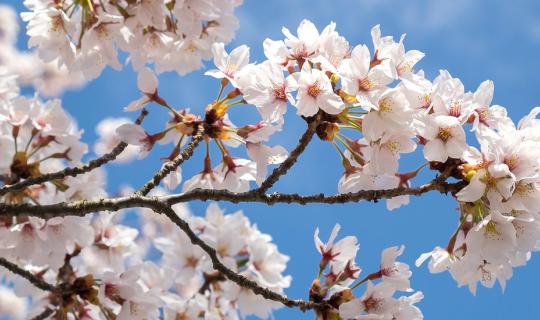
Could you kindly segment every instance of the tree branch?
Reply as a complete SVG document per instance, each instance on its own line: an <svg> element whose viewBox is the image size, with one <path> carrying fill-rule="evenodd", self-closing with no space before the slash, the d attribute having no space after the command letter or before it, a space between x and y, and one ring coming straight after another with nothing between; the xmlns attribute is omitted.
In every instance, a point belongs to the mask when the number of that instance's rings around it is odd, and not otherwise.
<svg viewBox="0 0 540 320"><path fill-rule="evenodd" d="M415 188L398 187L398 188L382 190L366 190L350 193L329 195L321 194L308 195L290 194L285 194L276 192L269 194L257 194L256 192L234 193L224 190L219 190L197 189L186 193L166 196L161 199L172 205L173 204L195 200L210 201L227 201L235 203L246 202L256 202L265 203L271 205L278 203L294 203L304 205L311 203L321 203L328 204L358 202L363 200L372 201L377 201L381 199L387 199L404 195L409 195L418 196L431 191L438 191L442 193L452 193L460 190L468 184L465 182L450 183L444 182L438 182L434 180L433 181Z"/></svg>
<svg viewBox="0 0 540 320"><path fill-rule="evenodd" d="M145 196L154 188L159 185L162 180L169 174L173 171L177 169L181 164L189 159L193 155L194 151L197 147L204 136L204 130L199 126L197 129L197 133L193 136L191 141L185 149L174 159L166 163L142 188L134 194Z"/></svg>
<svg viewBox="0 0 540 320"><path fill-rule="evenodd" d="M56 311L50 308L46 308L44 311L32 318L30 319L33 320L44 320L48 318L50 316Z"/></svg>
<svg viewBox="0 0 540 320"><path fill-rule="evenodd" d="M170 206L161 204L161 205L153 209L157 212L164 214L187 235L193 244L199 247L207 253L211 260L214 269L222 273L229 280L244 288L251 290L254 294L259 295L266 299L279 302L288 307L298 307L303 311L322 307L325 304L301 300L292 300L285 296L263 287L258 284L254 281L247 278L235 272L224 265L219 259L217 251L196 235L194 231L190 228L189 224L178 216Z"/></svg>
<svg viewBox="0 0 540 320"><path fill-rule="evenodd" d="M22 214L29 215L36 215L41 217L74 215L83 216L90 212L109 210L116 211L125 208L144 207L165 215L187 235L193 244L198 246L208 254L212 262L214 269L222 273L226 278L240 286L249 289L254 293L267 299L279 302L289 307L297 307L303 310L324 308L326 304L300 300L292 300L285 296L263 287L228 268L221 262L215 249L202 240L190 227L188 223L177 215L171 207L177 203L193 200L222 200L234 202L262 202L270 205L276 203L297 203L303 205L309 203L337 203L356 202L362 200L375 201L379 199L395 197L401 195L420 195L429 191L436 190L443 193L456 192L468 184L464 181L451 184L446 182L439 176L427 184L414 188L405 188L401 187L393 189L360 191L355 193L328 195L320 194L304 196L296 194L282 194L278 193L266 194L259 194L256 189L252 191L243 193L233 193L223 190L203 190L199 189L183 194L159 197L147 197L135 194L129 197L116 198L93 201L84 200L75 202L40 206L27 204L0 204L0 216L10 216ZM38 287L53 292L56 288L2 258L0 265L6 265L10 269L26 278Z"/></svg>
<svg viewBox="0 0 540 320"><path fill-rule="evenodd" d="M48 283L42 279L36 276L30 272L7 260L4 258L0 257L0 266L2 266L11 272L24 278L34 285L36 287L40 289L45 291L49 291L53 292L57 290L56 287Z"/></svg>
<svg viewBox="0 0 540 320"><path fill-rule="evenodd" d="M125 197L95 200L96 201L84 200L69 202L64 202L50 205L14 204L0 203L0 216L15 216L26 215L37 216L45 219L60 216L83 216L89 213L99 211L116 211L123 209L140 207L151 208L164 204L169 205L195 200L208 201L227 201L235 203L244 202L258 202L270 205L277 203L295 203L303 205L310 203L323 203L327 204L357 202L364 200L373 201L404 195L412 195L417 196L434 190L444 193L456 193L468 184L464 181L454 183L440 182L435 179L429 183L413 188L400 187L386 190L366 190L353 193L329 195L321 194L307 195L274 193L270 194L259 194L255 192L235 193L224 190L217 190L197 189L189 192L159 197L148 197L136 195Z"/></svg>
<svg viewBox="0 0 540 320"><path fill-rule="evenodd" d="M291 167L295 164L298 158L305 150L307 146L310 142L316 132L317 127L320 122L321 114L319 113L312 119L309 121L308 119L308 127L304 133L299 140L298 144L291 152L288 158L278 167L274 169L271 175L267 177L265 181L263 181L260 187L254 190L259 193L264 193L270 189L279 179L282 175L286 174Z"/></svg>
<svg viewBox="0 0 540 320"><path fill-rule="evenodd" d="M124 151L128 144L122 142L117 145L108 153L98 158L91 160L87 164L77 167L70 167L53 173L45 174L36 177L32 177L11 185L7 185L0 188L0 197L10 192L20 190L33 185L39 184L58 179L61 179L70 176L74 177L81 174L87 173L95 169L104 165L109 162L114 160ZM134 124L140 125L148 113L147 109L143 109Z"/></svg>

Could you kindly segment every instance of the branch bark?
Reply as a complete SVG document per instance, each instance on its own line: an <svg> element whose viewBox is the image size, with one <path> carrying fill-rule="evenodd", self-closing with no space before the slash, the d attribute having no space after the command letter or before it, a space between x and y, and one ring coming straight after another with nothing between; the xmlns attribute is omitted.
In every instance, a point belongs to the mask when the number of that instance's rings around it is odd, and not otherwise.
<svg viewBox="0 0 540 320"><path fill-rule="evenodd" d="M169 174L173 171L177 169L181 164L189 159L193 155L194 151L197 147L204 136L204 130L200 127L199 127L196 134L193 137L191 141L188 145L174 160L170 161L163 166L141 189L136 192L137 195L145 196L153 189L160 184L161 181Z"/></svg>
<svg viewBox="0 0 540 320"><path fill-rule="evenodd" d="M82 216L91 212L108 210L115 211L126 208L144 207L165 215L187 235L193 244L198 246L208 254L212 262L214 269L220 272L228 279L262 297L279 302L289 307L297 307L303 310L324 308L325 304L301 300L292 300L285 296L263 287L228 268L221 262L215 249L202 240L190 227L188 223L177 215L171 207L173 204L194 200L221 200L235 202L260 202L269 204L280 203L296 203L304 205L310 203L328 203L326 204L353 202L364 200L374 201L385 198L390 198L401 195L419 195L434 190L444 193L456 192L465 186L467 182L447 183L439 176L427 184L414 188L399 188L384 190L373 190L344 194L328 195L320 194L304 196L296 194L282 194L278 193L266 194L260 194L255 190L244 193L233 193L222 190L204 190L198 189L187 193L169 196L157 197L147 197L136 194L127 197L89 201L85 200L69 203L63 203L39 206L27 204L0 204L0 216L35 215L45 218L53 216L62 216L71 215ZM7 265L10 270L28 279L38 287L45 290L54 291L55 287L43 281L24 270L4 259L0 259L0 264Z"/></svg>
<svg viewBox="0 0 540 320"><path fill-rule="evenodd" d="M278 203L294 203L304 205L311 203L323 203L328 204L358 202L363 200L372 201L391 198L403 195L409 195L418 196L431 191L438 191L442 193L456 193L468 184L463 181L453 183L439 182L435 179L429 183L413 188L398 187L393 189L379 190L366 190L353 193L328 195L322 194L305 195L276 193L266 194L259 194L253 191L242 193L235 193L224 190L217 190L197 189L189 192L159 197L146 197L135 194L131 196L96 200L95 201L85 200L47 205L17 204L0 203L0 216L11 217L25 215L37 216L46 219L61 216L83 216L91 212L104 211L117 211L121 209L143 207L151 209L157 205L169 205L196 200L205 201L226 201L234 203L245 202L257 202L272 205Z"/></svg>
<svg viewBox="0 0 540 320"><path fill-rule="evenodd" d="M48 283L42 279L36 276L30 272L7 260L7 259L0 257L0 266L2 266L11 272L20 276L26 279L36 287L42 290L47 291L53 292L58 289L54 286Z"/></svg>
<svg viewBox="0 0 540 320"><path fill-rule="evenodd" d="M50 316L55 312L53 309L47 308L45 310L36 316L30 319L33 320L44 320L48 318Z"/></svg>
<svg viewBox="0 0 540 320"><path fill-rule="evenodd" d="M321 120L321 115L319 114L313 118L307 120L308 127L287 159L262 183L260 187L244 193L235 193L225 190L209 190L197 189L190 192L158 197L147 197L148 193L154 188L169 174L192 156L195 149L204 136L204 129L199 128L189 144L175 159L167 163L139 190L129 197L110 198L92 201L86 200L48 205L16 204L0 203L0 217L5 216L10 217L24 215L31 215L46 218L62 216L83 216L91 212L104 211L117 211L121 209L142 207L150 209L166 216L188 236L193 244L199 247L207 253L215 270L231 281L267 299L279 302L288 307L297 307L302 310L314 309L319 310L327 306L326 302L317 303L312 301L294 300L262 286L225 266L221 261L216 250L199 237L190 227L188 223L177 215L172 208L174 204L196 200L205 201L227 201L235 203L244 202L258 202L270 205L278 203L294 203L304 205L311 203L323 203L328 204L358 202L363 200L374 201L405 195L420 195L435 190L444 193L454 193L462 189L467 183L463 181L452 183L445 182L450 174L450 168L428 183L415 188L400 187L386 190L368 190L352 193L328 195L323 194L303 195L298 194L266 193L296 162L312 139ZM114 159L125 149L126 145L122 142L110 153L92 161L83 167L70 168L51 174L29 179L0 189L0 196L14 190L18 190L34 184L88 172ZM0 264L9 270L24 277L39 288L53 292L61 290L37 277L7 260L0 258ZM137 122L141 122L147 112L144 110ZM41 314L50 314L54 311L47 309Z"/></svg>
<svg viewBox="0 0 540 320"><path fill-rule="evenodd" d="M304 133L299 140L298 144L291 152L288 158L278 167L274 169L271 175L264 180L259 188L255 189L255 192L260 193L264 193L270 189L279 179L281 176L285 175L288 171L296 162L298 158L305 150L308 145L311 141L313 137L320 122L321 114L319 113L310 121L308 121L308 127Z"/></svg>

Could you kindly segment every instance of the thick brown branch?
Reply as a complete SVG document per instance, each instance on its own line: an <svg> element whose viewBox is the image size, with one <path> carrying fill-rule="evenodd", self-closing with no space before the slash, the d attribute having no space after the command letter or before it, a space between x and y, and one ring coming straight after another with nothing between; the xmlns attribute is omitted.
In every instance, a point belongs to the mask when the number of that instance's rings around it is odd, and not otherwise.
<svg viewBox="0 0 540 320"><path fill-rule="evenodd" d="M121 209L141 207L152 208L157 205L172 205L193 200L210 201L227 201L235 203L246 202L258 202L270 205L278 203L295 203L303 205L311 203L323 203L328 204L358 202L363 200L374 201L405 195L412 195L417 196L434 190L444 193L455 193L467 185L465 181L455 183L439 182L434 181L415 188L407 188L401 187L385 190L369 190L352 193L329 195L321 194L307 195L274 193L270 194L258 194L254 192L234 193L224 190L208 190L198 189L185 193L159 197L147 197L135 195L128 197L105 199L93 201L84 200L67 203L61 203L49 205L15 204L0 203L0 216L11 216L30 215L45 218L60 216L83 216L91 212L102 211L117 211Z"/></svg>
<svg viewBox="0 0 540 320"><path fill-rule="evenodd" d="M382 190L366 190L352 193L329 195L322 194L307 195L274 193L268 194L259 194L255 192L238 193L234 193L224 190L209 190L197 189L186 193L166 196L161 199L172 205L177 203L196 200L209 201L227 201L235 203L246 202L259 202L271 205L278 203L295 203L303 205L311 203L323 203L328 204L358 202L363 200L374 201L381 199L387 199L403 195L410 195L417 196L435 190L445 194L460 191L466 184L466 182L449 183L445 182L440 182L436 179L431 182L415 188L410 188L400 187L392 189Z"/></svg>
<svg viewBox="0 0 540 320"><path fill-rule="evenodd" d="M36 177L32 177L11 185L7 185L1 188L0 189L0 196L4 195L10 192L20 190L33 185L64 178L68 176L74 177L81 174L87 173L95 169L104 165L109 162L114 160L124 151L128 144L122 142L117 145L108 153L100 157L90 161L86 164L78 167L70 167L53 173L45 174ZM148 113L144 108L135 122L136 124L140 125Z"/></svg>
<svg viewBox="0 0 540 320"><path fill-rule="evenodd" d="M135 194L130 197L103 199L95 201L81 201L40 206L25 204L12 205L6 204L0 204L0 216L33 215L43 217L75 215L82 216L90 212L109 210L110 211L117 211L124 208L145 207L166 215L169 219L185 232L193 244L202 248L210 256L214 269L220 272L228 279L264 298L280 302L289 307L298 307L303 310L325 307L321 304L300 300L292 300L282 295L263 287L226 267L220 260L215 249L199 238L189 226L187 222L180 218L171 208L172 204L194 200L221 200L235 202L260 202L269 204L280 203L296 203L300 204L315 203L328 203L326 204L353 202L364 200L375 201L379 199L396 197L402 195L420 195L429 191L436 190L443 193L456 192L465 186L467 182L460 182L451 184L436 178L429 183L415 188L398 188L386 190L364 191L346 194L326 195L322 194L303 196L296 194L282 194L278 193L266 194L260 194L255 191L243 193L233 193L222 190L204 190L198 189L187 193L161 197L147 197ZM9 267L16 268L18 274L26 275L32 279L33 275L6 261ZM56 288L46 283L36 282L38 287L53 291Z"/></svg>
<svg viewBox="0 0 540 320"><path fill-rule="evenodd" d="M173 171L177 169L183 162L188 160L193 154L195 150L204 136L204 131L199 127L197 134L194 135L191 141L185 149L173 160L168 162L138 191L135 193L138 195L146 196L152 189L159 185L160 182L169 174Z"/></svg>
<svg viewBox="0 0 540 320"><path fill-rule="evenodd" d="M254 190L258 193L264 193L270 189L279 179L282 175L286 174L289 169L295 164L299 156L303 153L315 134L320 120L320 114L319 114L309 121L308 122L308 127L304 133L299 140L298 144L291 152L289 156L279 167L275 168L270 176L263 182L259 188Z"/></svg>
<svg viewBox="0 0 540 320"><path fill-rule="evenodd" d="M2 266L11 272L24 278L30 282L36 287L45 291L55 291L56 287L48 283L42 279L36 276L30 272L9 261L4 258L0 257L0 266Z"/></svg>

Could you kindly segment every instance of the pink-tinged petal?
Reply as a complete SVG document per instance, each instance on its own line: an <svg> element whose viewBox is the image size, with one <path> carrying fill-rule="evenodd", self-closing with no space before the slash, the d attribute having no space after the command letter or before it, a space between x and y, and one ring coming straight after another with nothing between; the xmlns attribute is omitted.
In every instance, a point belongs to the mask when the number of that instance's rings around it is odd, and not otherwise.
<svg viewBox="0 0 540 320"><path fill-rule="evenodd" d="M245 66L249 63L250 51L248 46L244 45L238 47L231 51L229 58L229 63L233 65L234 65L235 70L238 70Z"/></svg>
<svg viewBox="0 0 540 320"><path fill-rule="evenodd" d="M127 106L124 109L126 112L139 110L143 108L146 104L150 102L150 99L146 96L144 96L140 98L139 99L132 102Z"/></svg>
<svg viewBox="0 0 540 320"><path fill-rule="evenodd" d="M468 149L468 146L464 140L459 139L455 138L450 138L446 143L446 150L449 157L457 159L460 159L465 151Z"/></svg>
<svg viewBox="0 0 540 320"><path fill-rule="evenodd" d="M373 44L375 48L378 48L381 42L381 34L380 25L378 24L374 26L373 26L370 32L372 38Z"/></svg>
<svg viewBox="0 0 540 320"><path fill-rule="evenodd" d="M224 48L224 43L218 42L220 43L214 43L212 46L212 51L214 59L214 63L217 68L222 69L226 67L226 63L228 56Z"/></svg>
<svg viewBox="0 0 540 320"><path fill-rule="evenodd" d="M477 173L473 178L469 184L469 185L464 188L457 193L456 196L459 201L466 202L473 202L481 198L484 194L486 189L486 185L482 182L480 180L481 173Z"/></svg>
<svg viewBox="0 0 540 320"><path fill-rule="evenodd" d="M305 19L303 20L302 20L297 29L298 38L308 43L312 43L316 41L318 39L319 35L318 29L316 27L311 21Z"/></svg>
<svg viewBox="0 0 540 320"><path fill-rule="evenodd" d="M504 199L508 199L512 196L515 186L515 181L511 178L503 178L497 181L496 188L497 190Z"/></svg>
<svg viewBox="0 0 540 320"><path fill-rule="evenodd" d="M152 70L146 67L139 72L138 77L138 87L141 92L151 95L155 93L157 89L158 84L158 80L156 76Z"/></svg>
<svg viewBox="0 0 540 320"><path fill-rule="evenodd" d="M205 72L204 75L210 76L215 78L220 79L225 78L226 76L221 70L217 69L213 69Z"/></svg>
<svg viewBox="0 0 540 320"><path fill-rule="evenodd" d="M424 153L424 157L429 161L433 161L444 162L447 160L448 156L446 153L445 145L444 142L439 139L435 139L426 143L426 144L423 151Z"/></svg>
<svg viewBox="0 0 540 320"><path fill-rule="evenodd" d="M402 153L410 153L415 151L417 147L417 144L407 136L403 135L404 136L399 136L400 149L399 152Z"/></svg>
<svg viewBox="0 0 540 320"><path fill-rule="evenodd" d="M326 112L330 114L337 114L341 113L344 107L343 101L342 101L340 97L333 93L334 92L322 92L317 98L317 102L319 103L319 107Z"/></svg>
<svg viewBox="0 0 540 320"><path fill-rule="evenodd" d="M302 116L309 117L315 115L319 109L317 105L317 101L312 97L306 94L299 93L299 95L296 107L297 109L297 114Z"/></svg>
<svg viewBox="0 0 540 320"><path fill-rule="evenodd" d="M360 299L355 299L350 301L349 301L340 305L339 308L339 314L341 318L346 319L355 319L365 311L364 304Z"/></svg>
<svg viewBox="0 0 540 320"><path fill-rule="evenodd" d="M396 260L396 258L402 254L405 248L403 245L399 247L396 246L387 248L383 250L381 257L381 268L386 268L393 265Z"/></svg>
<svg viewBox="0 0 540 320"><path fill-rule="evenodd" d="M415 262L415 266L418 267L420 267L426 260L432 256L432 252L427 252L420 255Z"/></svg>
<svg viewBox="0 0 540 320"><path fill-rule="evenodd" d="M331 234L327 243L329 244L333 244L334 241L337 236L338 233L341 227L340 224L337 223L333 228Z"/></svg>
<svg viewBox="0 0 540 320"><path fill-rule="evenodd" d="M282 40L277 41L266 38L263 43L264 53L266 57L270 60L280 64L286 64L287 62L288 50L285 44Z"/></svg>
<svg viewBox="0 0 540 320"><path fill-rule="evenodd" d="M403 58L403 60L398 67L399 68L398 70L400 74L411 72L413 69L414 65L415 65L426 55L422 52L417 50L411 50L407 52L406 52Z"/></svg>
<svg viewBox="0 0 540 320"><path fill-rule="evenodd" d="M366 77L369 71L371 58L369 48L365 45L357 45L351 53L351 59L353 63L351 64L352 70L356 79L362 79Z"/></svg>
<svg viewBox="0 0 540 320"><path fill-rule="evenodd" d="M15 156L14 145L14 141L13 139L6 136L0 136L0 154L3 154L0 158L0 167L8 167L12 162L14 154Z"/></svg>
<svg viewBox="0 0 540 320"><path fill-rule="evenodd" d="M358 93L358 84L356 80L355 79L351 79L345 76L344 75L341 79L342 89L344 91L348 94L354 96ZM345 61L342 65L346 63L351 61Z"/></svg>
<svg viewBox="0 0 540 320"><path fill-rule="evenodd" d="M128 123L120 126L116 129L116 132L122 141L129 144L137 145L141 145L145 143L144 141L147 137L147 135L143 128L134 124Z"/></svg>
<svg viewBox="0 0 540 320"><path fill-rule="evenodd" d="M481 105L479 106L481 107L489 107L493 98L494 90L494 85L493 81L489 80L486 80L480 84L478 88L474 94L474 101Z"/></svg>
<svg viewBox="0 0 540 320"><path fill-rule="evenodd" d="M169 190L173 190L174 189L181 183L182 179L182 172L181 167L178 167L177 169L173 171L168 175L167 175L163 181L166 186Z"/></svg>
<svg viewBox="0 0 540 320"><path fill-rule="evenodd" d="M382 135L384 131L384 124L383 124L379 114L376 112L369 112L364 118L362 124L362 132L368 141L375 141L379 139Z"/></svg>
<svg viewBox="0 0 540 320"><path fill-rule="evenodd" d="M356 104L362 107L364 110L369 111L374 110L378 110L378 106L377 106L371 101L366 97L363 95L357 95L356 98L358 102Z"/></svg>
<svg viewBox="0 0 540 320"><path fill-rule="evenodd" d="M388 210L392 210L402 207L400 206L408 205L410 202L410 197L407 195L401 195L403 196L399 196L388 199L386 203L387 204L387 208Z"/></svg>
<svg viewBox="0 0 540 320"><path fill-rule="evenodd" d="M275 146L271 148L261 143L250 143L248 142L246 146L247 148L247 152L250 158L255 161L256 165L256 181L259 186L263 182L267 175L268 169L267 170L268 164L277 164L281 163L288 157L288 153L286 149L280 146Z"/></svg>
<svg viewBox="0 0 540 320"><path fill-rule="evenodd" d="M271 148L269 152L268 159L268 163L271 164L279 164L286 160L288 158L289 154L287 150L283 147L279 145Z"/></svg>
<svg viewBox="0 0 540 320"><path fill-rule="evenodd" d="M319 235L319 228L317 227L314 234L314 242L317 250L320 254L324 253L322 251L322 248L324 248L324 243L320 240Z"/></svg>

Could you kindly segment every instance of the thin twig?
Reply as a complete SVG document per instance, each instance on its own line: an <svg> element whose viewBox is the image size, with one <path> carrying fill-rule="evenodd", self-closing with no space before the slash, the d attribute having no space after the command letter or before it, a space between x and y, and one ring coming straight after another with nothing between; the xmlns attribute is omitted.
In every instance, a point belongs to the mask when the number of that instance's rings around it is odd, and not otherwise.
<svg viewBox="0 0 540 320"><path fill-rule="evenodd" d="M174 159L166 163L140 190L135 193L139 195L145 196L154 188L159 185L162 180L169 174L173 171L177 169L183 162L188 160L193 154L195 150L204 136L204 129L198 128L196 133L193 137L191 141L185 149Z"/></svg>
<svg viewBox="0 0 540 320"><path fill-rule="evenodd" d="M50 316L56 311L47 307L45 310L36 316L30 319L33 320L44 320L48 318Z"/></svg>
<svg viewBox="0 0 540 320"><path fill-rule="evenodd" d="M21 190L32 185L44 183L50 181L64 178L68 176L74 177L81 174L87 173L114 160L124 151L128 144L122 142L117 145L108 153L98 158L91 160L87 164L77 167L70 167L56 172L29 178L11 185L7 185L0 188L0 196L1 196L13 191ZM149 113L144 108L135 122L136 124L140 125L145 117Z"/></svg>
<svg viewBox="0 0 540 320"><path fill-rule="evenodd" d="M271 175L264 180L259 188L255 189L257 193L264 193L270 189L279 179L282 175L286 174L291 167L295 164L298 158L305 150L307 146L310 142L316 132L317 127L320 121L320 113L314 118L310 120L312 121L308 121L308 127L304 133L299 140L298 144L291 152L288 158L278 167L274 169Z"/></svg>
<svg viewBox="0 0 540 320"><path fill-rule="evenodd" d="M0 257L0 266L2 266L11 272L20 276L26 279L36 287L45 291L50 291L52 292L56 290L56 287L48 283L42 279L36 276L30 272L7 260L7 259Z"/></svg>

